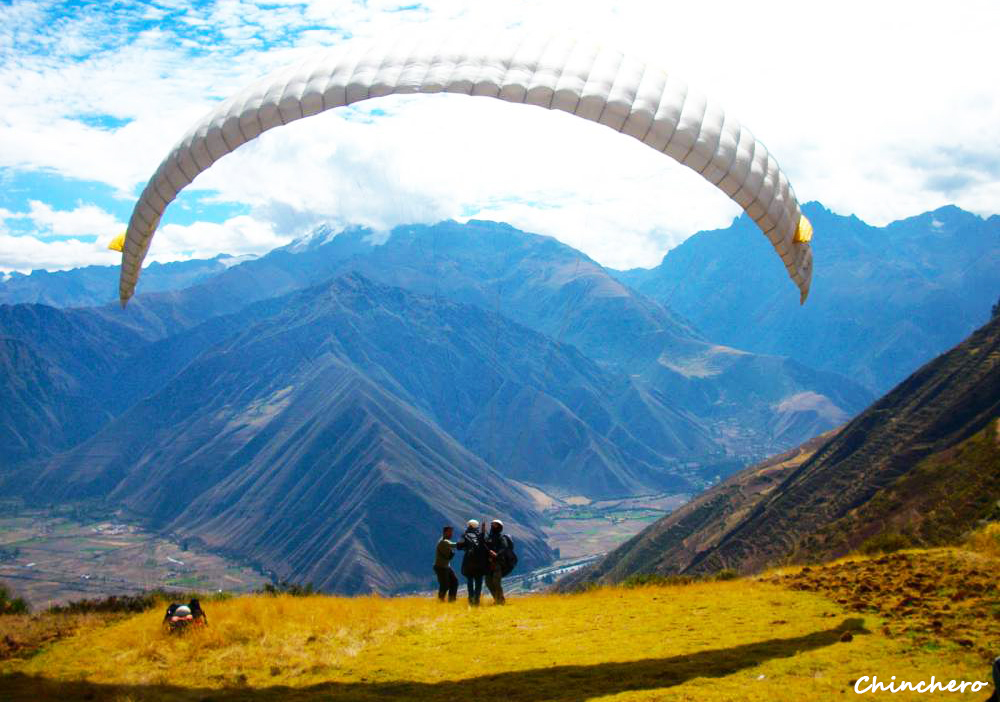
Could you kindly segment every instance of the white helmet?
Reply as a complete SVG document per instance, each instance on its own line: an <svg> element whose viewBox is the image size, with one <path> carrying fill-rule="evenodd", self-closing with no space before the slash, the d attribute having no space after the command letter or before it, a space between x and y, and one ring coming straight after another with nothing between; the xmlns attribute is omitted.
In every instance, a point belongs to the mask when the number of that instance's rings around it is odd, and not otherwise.
<svg viewBox="0 0 1000 702"><path fill-rule="evenodd" d="M176 608L174 614L180 617L185 617L191 614L190 606L186 605L181 605Z"/></svg>
<svg viewBox="0 0 1000 702"><path fill-rule="evenodd" d="M476 529L478 529L480 525L478 521L474 519L470 519L467 523L467 528Z"/></svg>

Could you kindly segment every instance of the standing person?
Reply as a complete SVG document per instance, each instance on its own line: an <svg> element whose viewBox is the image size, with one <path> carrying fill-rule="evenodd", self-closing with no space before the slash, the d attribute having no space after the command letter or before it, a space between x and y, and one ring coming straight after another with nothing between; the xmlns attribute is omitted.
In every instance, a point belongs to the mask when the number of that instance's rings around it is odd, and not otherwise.
<svg viewBox="0 0 1000 702"><path fill-rule="evenodd" d="M457 543L456 548L464 552L461 570L467 581L469 604L474 607L479 605L483 581L488 565L488 556L485 545L485 537L479 532L480 524L476 519L469 520L461 541Z"/></svg>
<svg viewBox="0 0 1000 702"><path fill-rule="evenodd" d="M993 690L992 695L986 702L1000 702L1000 655L994 660L992 669L993 681Z"/></svg>
<svg viewBox="0 0 1000 702"><path fill-rule="evenodd" d="M447 593L449 602L455 602L457 597L458 579L450 564L455 552L457 544L451 540L453 536L453 528L449 526L444 526L442 538L437 542L435 553L434 571L439 582L438 599L443 602Z"/></svg>
<svg viewBox="0 0 1000 702"><path fill-rule="evenodd" d="M505 601L502 582L502 577L510 573L516 563L512 538L503 533L503 523L498 519L494 519L491 523L489 533L486 538L486 546L488 550L489 566L486 582L495 604L504 605Z"/></svg>

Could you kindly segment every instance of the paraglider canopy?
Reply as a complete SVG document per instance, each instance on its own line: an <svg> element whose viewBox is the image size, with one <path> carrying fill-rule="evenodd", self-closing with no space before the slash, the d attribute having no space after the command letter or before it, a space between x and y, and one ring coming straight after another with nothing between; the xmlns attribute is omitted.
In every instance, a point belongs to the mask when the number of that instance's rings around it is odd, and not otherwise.
<svg viewBox="0 0 1000 702"><path fill-rule="evenodd" d="M790 183L764 145L718 104L698 94L670 72L611 48L570 37L493 34L486 37L451 34L445 37L416 32L404 38L383 42L350 42L342 47L318 52L302 63L274 73L230 97L193 126L165 158L144 189L132 213L124 241L119 290L123 307L133 294L142 265L163 212L178 193L218 159L270 129L338 107L391 94L444 92L488 97L563 111L604 125L637 139L699 173L742 207L770 241L805 302L812 277L811 225L801 212Z"/></svg>

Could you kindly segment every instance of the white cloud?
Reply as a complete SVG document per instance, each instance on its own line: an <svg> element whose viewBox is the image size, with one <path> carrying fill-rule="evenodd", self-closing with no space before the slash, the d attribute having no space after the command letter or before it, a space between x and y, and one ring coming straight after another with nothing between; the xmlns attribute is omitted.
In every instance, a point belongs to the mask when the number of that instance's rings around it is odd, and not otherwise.
<svg viewBox="0 0 1000 702"><path fill-rule="evenodd" d="M56 211L41 203L33 202L30 212L17 213L0 209L0 272L16 271L25 273L35 269L61 270L89 265L118 265L122 254L107 249L107 245L114 234L124 229L124 224L116 221L114 217L92 206L83 206L72 211ZM160 229L155 240L155 248L145 262L161 262L213 257L222 250L237 256L266 252L290 242L292 237L276 234L272 223L241 215L220 223L199 222L189 225L167 224ZM14 234L4 223L11 220L29 220L35 228L35 234ZM96 236L96 240L86 241L81 238Z"/></svg>
<svg viewBox="0 0 1000 702"><path fill-rule="evenodd" d="M338 226L358 223L380 231L402 223L474 218L503 220L529 230L556 236L611 266L655 265L666 250L702 226L725 227L740 209L695 174L637 142L603 127L563 114L492 101L445 95L388 98L378 104L394 118L363 120L333 112L270 132L219 162L196 181L195 187L216 191L219 199L250 204L255 217L276 223L277 230L298 236L323 221Z"/></svg>
<svg viewBox="0 0 1000 702"><path fill-rule="evenodd" d="M95 236L109 240L123 230L125 225L109 213L93 205L82 205L70 211L58 211L39 201L33 200L29 202L30 209L26 214L13 216L29 219L39 229L54 236L67 237Z"/></svg>
<svg viewBox="0 0 1000 702"><path fill-rule="evenodd" d="M121 261L120 254L106 249L106 243L82 241L78 239L69 239L53 241L43 241L34 236L28 235L14 236L0 227L0 272L18 271L24 273L37 269L60 270L89 265L115 265Z"/></svg>
<svg viewBox="0 0 1000 702"><path fill-rule="evenodd" d="M120 262L120 254L110 251L106 247L111 238L124 229L125 225L112 215L93 205L83 204L71 210L56 210L41 201L29 201L29 210L18 212L0 208L0 271L14 271L25 272L40 268L59 270L88 265L112 265ZM20 224L17 235L11 231L9 222Z"/></svg>
<svg viewBox="0 0 1000 702"><path fill-rule="evenodd" d="M212 257L221 251L237 256L268 251L291 242L291 237L276 234L271 223L260 221L248 216L241 215L220 223L200 222L190 225L169 224L162 227L155 241L156 251L151 251L148 261L165 261Z"/></svg>
<svg viewBox="0 0 1000 702"><path fill-rule="evenodd" d="M198 7L166 2L54 20L43 5L21 1L0 10L0 168L53 171L68 177L103 182L132 197L187 126L220 99L267 71L300 59L312 47L334 43L345 35L368 37L415 29L426 22L554 29L593 36L666 66L724 104L776 153L800 196L879 224L952 202L983 215L1000 210L1000 94L994 89L994 30L1000 23L1000 4L978 0L946 6L928 2L843 2L835 4L717 2L707 14L704 5L630 0L602 6L562 1L489 3L430 0L415 10L396 12L401 2L260 2L225 0ZM215 191L216 199L250 205L250 219L162 230L151 256L259 252L321 221L364 224L377 229L403 222L472 216L507 220L516 225L556 236L604 263L621 267L655 264L667 249L697 230L726 225L739 209L688 171L624 136L561 114L450 95L375 100L359 110L318 116L272 132L223 160L196 181L195 187ZM81 115L107 115L130 121L120 128L104 129L79 121ZM127 24L150 11L164 20L152 30Z"/></svg>
<svg viewBox="0 0 1000 702"><path fill-rule="evenodd" d="M81 204L72 210L56 210L44 203L36 200L32 200L28 202L29 209L20 213L0 208L0 225L9 220L17 220L30 223L34 233L46 237L88 237L95 236L109 240L125 228L125 224L117 220L114 216L98 207L88 204Z"/></svg>

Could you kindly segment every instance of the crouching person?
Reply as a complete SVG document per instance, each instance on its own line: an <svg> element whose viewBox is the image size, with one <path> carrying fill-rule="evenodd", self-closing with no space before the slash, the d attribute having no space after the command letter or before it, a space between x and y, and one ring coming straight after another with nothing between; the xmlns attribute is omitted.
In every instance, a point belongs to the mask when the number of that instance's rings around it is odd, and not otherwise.
<svg viewBox="0 0 1000 702"><path fill-rule="evenodd" d="M188 604L171 603L168 607L163 621L163 625L169 633L182 633L192 626L204 626L208 623L207 616L201 607L198 599L191 599Z"/></svg>
<svg viewBox="0 0 1000 702"><path fill-rule="evenodd" d="M503 524L499 519L495 519L491 522L490 531L486 538L486 544L489 555L489 570L487 576L487 586L496 604L505 604L505 597L501 580L512 571L517 562L513 541L509 536L503 533Z"/></svg>

